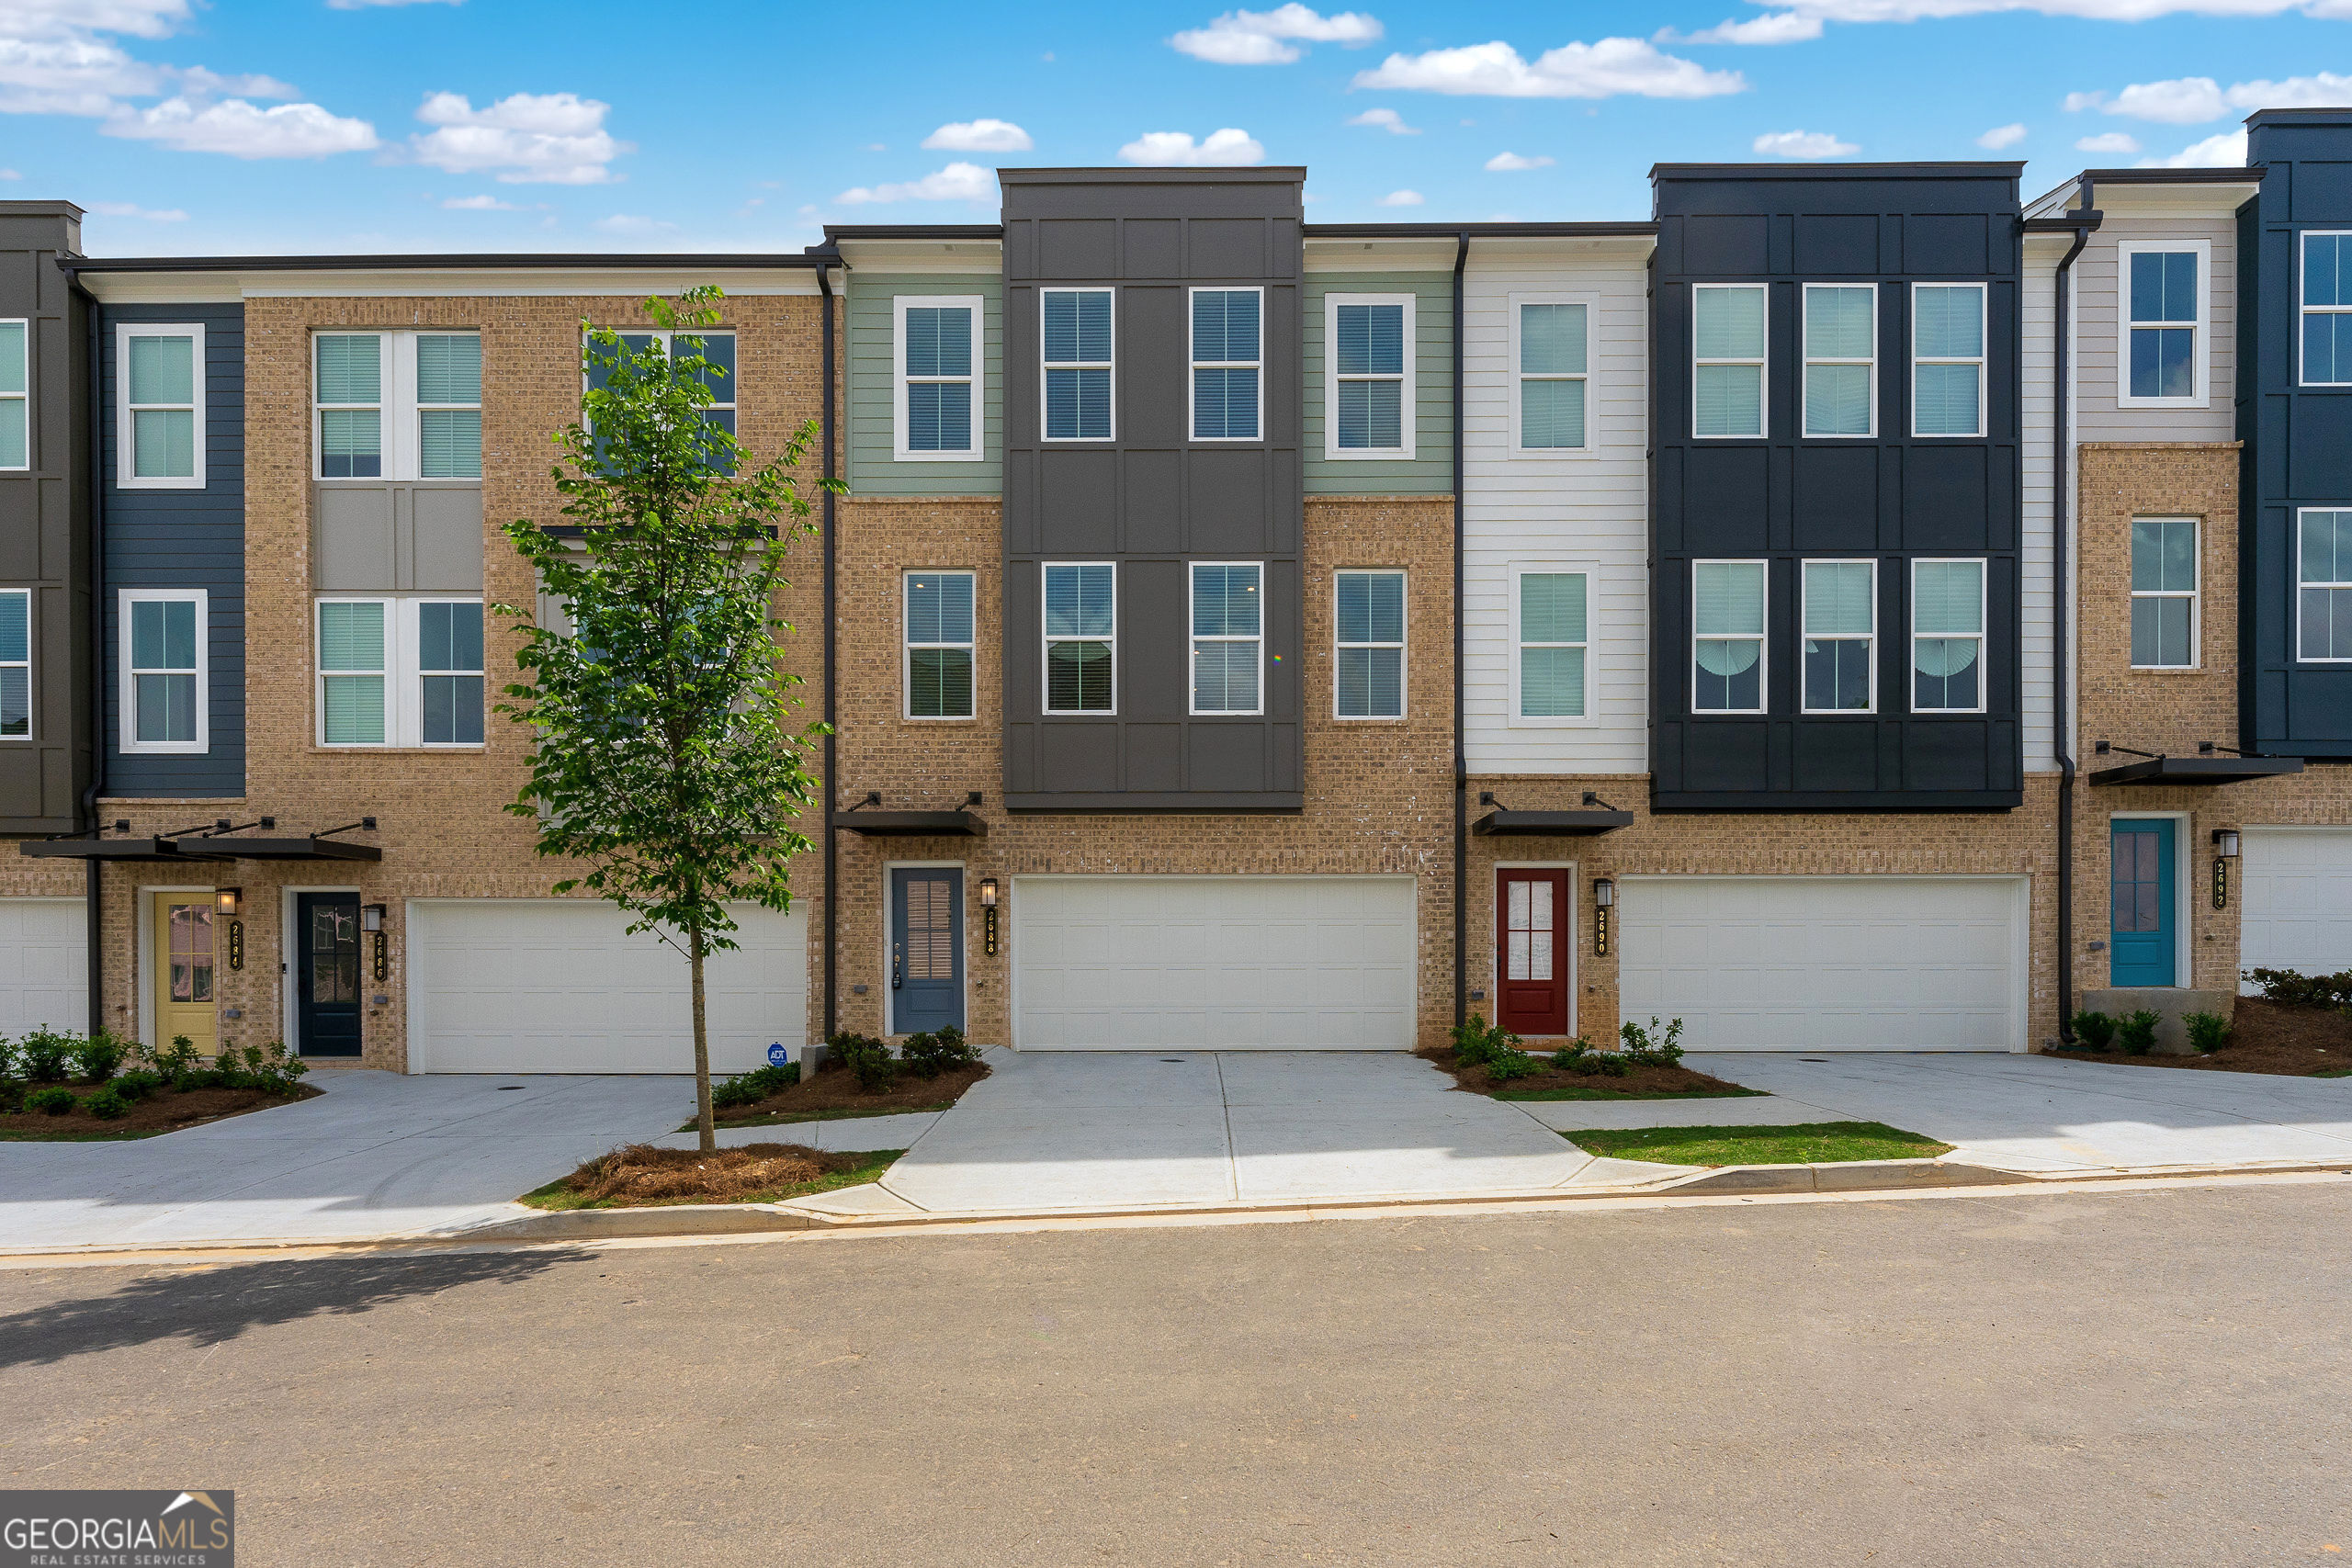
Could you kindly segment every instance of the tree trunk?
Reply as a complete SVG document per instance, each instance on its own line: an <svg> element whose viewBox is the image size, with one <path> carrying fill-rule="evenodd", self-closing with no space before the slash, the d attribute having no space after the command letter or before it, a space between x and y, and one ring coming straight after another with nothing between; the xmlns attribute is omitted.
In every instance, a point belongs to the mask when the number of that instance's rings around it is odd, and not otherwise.
<svg viewBox="0 0 2352 1568"><path fill-rule="evenodd" d="M700 1152L710 1153L716 1149L706 1010L705 970L706 953L703 930L698 922L688 926L695 1066L696 1080L696 1115Z"/></svg>

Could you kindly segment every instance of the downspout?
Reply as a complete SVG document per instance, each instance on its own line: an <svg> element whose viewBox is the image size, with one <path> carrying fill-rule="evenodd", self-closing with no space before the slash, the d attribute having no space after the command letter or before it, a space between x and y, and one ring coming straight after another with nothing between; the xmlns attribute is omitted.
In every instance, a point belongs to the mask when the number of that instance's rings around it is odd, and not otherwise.
<svg viewBox="0 0 2352 1568"><path fill-rule="evenodd" d="M87 418L90 491L91 679L91 780L82 795L80 815L84 829L97 837L104 831L96 805L104 786L107 755L107 663L104 498L103 385L100 353L102 340L98 302L69 271L68 283L85 302L86 329L85 371L89 378ZM88 1034L95 1037L104 1025L103 973L103 862L93 858L85 860L85 950Z"/></svg>
<svg viewBox="0 0 2352 1568"><path fill-rule="evenodd" d="M2059 1039L2071 1043L2074 989L2073 964L2074 800L2076 763L2072 750L2068 627L2075 608L2067 580L2072 485L2071 396L2071 270L2102 216L2091 205L2095 193L2092 182L2085 177L2078 196L2084 206L2068 213L2077 219L2073 242L2054 273L2053 417L2053 748L2061 771L2057 814L2057 877L2056 959Z"/></svg>
<svg viewBox="0 0 2352 1568"><path fill-rule="evenodd" d="M1466 230L1459 232L1453 273L1452 318L1452 457L1453 518L1453 889L1454 1023L1464 1023L1466 1010L1467 790L1466 749L1464 741L1464 619L1463 608L1465 588L1464 464L1464 276L1470 236Z"/></svg>
<svg viewBox="0 0 2352 1568"><path fill-rule="evenodd" d="M837 502L831 483L823 489L821 506L824 716L823 760L823 860L824 911L823 1040L829 1043L837 1032L838 837L832 822L837 795L837 616L836 613ZM830 280L830 262L816 268L821 300L821 403L822 476L829 482L836 477L835 301Z"/></svg>

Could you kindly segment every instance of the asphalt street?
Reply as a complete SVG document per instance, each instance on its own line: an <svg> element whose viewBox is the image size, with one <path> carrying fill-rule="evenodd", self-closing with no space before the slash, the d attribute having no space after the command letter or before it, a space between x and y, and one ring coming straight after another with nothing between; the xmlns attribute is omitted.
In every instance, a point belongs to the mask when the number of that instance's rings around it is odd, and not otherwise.
<svg viewBox="0 0 2352 1568"><path fill-rule="evenodd" d="M2352 1533L2352 1183L1201 1227L1096 1230L0 1271L0 1486L233 1488L244 1568L280 1564L2255 1564L2346 1562Z"/></svg>

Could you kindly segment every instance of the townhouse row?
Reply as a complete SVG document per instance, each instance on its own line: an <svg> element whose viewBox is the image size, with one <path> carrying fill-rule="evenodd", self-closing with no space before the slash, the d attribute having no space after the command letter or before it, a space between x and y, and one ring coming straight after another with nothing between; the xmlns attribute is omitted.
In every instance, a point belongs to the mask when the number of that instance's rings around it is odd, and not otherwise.
<svg viewBox="0 0 2352 1568"><path fill-rule="evenodd" d="M215 1046L285 1039L311 1059L419 1071L650 1071L684 1066L684 964L589 898L561 897L513 801L527 772L527 734L492 708L519 640L507 607L550 614L500 525L558 519L548 435L580 413L582 323L656 338L643 299L718 283L715 408L754 455L816 423L811 466L847 481L795 555L783 615L830 803L786 916L746 909L742 949L713 967L715 1055L729 1070L844 1028L894 1036L948 1023L1019 1049L1425 1048L1470 1010L1541 1039L1675 1015L1704 1048L2034 1050L2081 1005L2226 998L2243 967L2352 968L2352 110L2257 113L2245 169L2087 171L2029 204L2015 164L1658 166L1650 222L1309 225L1299 169L1003 170L1001 224L836 228L804 254L91 258L66 202L0 202L0 1033L50 1022Z"/></svg>

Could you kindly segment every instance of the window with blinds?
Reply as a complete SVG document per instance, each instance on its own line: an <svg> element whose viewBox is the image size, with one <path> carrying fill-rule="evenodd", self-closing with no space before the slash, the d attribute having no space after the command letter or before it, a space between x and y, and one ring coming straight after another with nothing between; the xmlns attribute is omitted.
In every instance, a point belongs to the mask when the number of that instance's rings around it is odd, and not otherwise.
<svg viewBox="0 0 2352 1568"><path fill-rule="evenodd" d="M1693 711L1703 713L1760 713L1766 710L1766 563L1760 560L1702 560L1692 562Z"/></svg>
<svg viewBox="0 0 2352 1568"><path fill-rule="evenodd" d="M2122 385L2119 400L2125 406L2157 405L2188 406L2202 402L2205 246L2187 243L2165 246L2126 243L2119 246L2119 263L2122 270L2124 303Z"/></svg>
<svg viewBox="0 0 2352 1568"><path fill-rule="evenodd" d="M484 610L481 601L423 596L322 598L317 601L317 734L319 744L333 747L479 747L485 742Z"/></svg>
<svg viewBox="0 0 2352 1568"><path fill-rule="evenodd" d="M0 590L0 739L25 739L31 736L30 709L31 678L30 591L26 589Z"/></svg>
<svg viewBox="0 0 2352 1568"><path fill-rule="evenodd" d="M1875 561L1804 561L1803 567L1802 638L1803 644L1803 711L1807 713L1874 712Z"/></svg>
<svg viewBox="0 0 2352 1568"><path fill-rule="evenodd" d="M1913 431L1918 436L1981 436L1984 433L1984 400L1985 372L1985 287L1981 284L1950 285L1916 284L1913 288Z"/></svg>
<svg viewBox="0 0 2352 1568"><path fill-rule="evenodd" d="M121 592L123 716L120 749L126 752L200 752L205 750L207 597L205 591L125 590Z"/></svg>
<svg viewBox="0 0 2352 1568"><path fill-rule="evenodd" d="M1262 570L1261 563L1194 563L1191 569L1192 713L1195 715L1255 715L1262 712Z"/></svg>
<svg viewBox="0 0 2352 1568"><path fill-rule="evenodd" d="M0 320L0 470L24 470L29 467L29 405L28 320Z"/></svg>
<svg viewBox="0 0 2352 1568"><path fill-rule="evenodd" d="M2352 510L2304 509L2298 513L2298 660L2304 662L2352 662Z"/></svg>
<svg viewBox="0 0 2352 1568"><path fill-rule="evenodd" d="M1193 440L1254 441L1261 437L1262 289L1196 288L1191 291L1192 433Z"/></svg>
<svg viewBox="0 0 2352 1568"><path fill-rule="evenodd" d="M1808 437L1868 437L1874 434L1876 306L1877 290L1874 286L1806 285L1804 289L1804 434Z"/></svg>
<svg viewBox="0 0 2352 1568"><path fill-rule="evenodd" d="M2198 663L2199 564L2198 520L2187 518L2135 519L2132 522L2131 663L2134 668L2191 669Z"/></svg>
<svg viewBox="0 0 2352 1568"><path fill-rule="evenodd" d="M320 333L313 339L315 474L321 479L480 480L482 462L481 345L477 333Z"/></svg>
<svg viewBox="0 0 2352 1568"><path fill-rule="evenodd" d="M1410 296L1333 295L1326 299L1326 335L1329 367L1326 385L1327 457L1343 458L1412 457L1415 434L1408 414L1413 376L1414 299Z"/></svg>
<svg viewBox="0 0 2352 1568"><path fill-rule="evenodd" d="M157 326L123 324L118 328L118 484L125 488L202 488L205 476L203 387L204 333L200 324Z"/></svg>
<svg viewBox="0 0 2352 1568"><path fill-rule="evenodd" d="M1975 713L1984 711L1985 561L1979 559L1917 559L1913 564L1913 712L1917 713Z"/></svg>
<svg viewBox="0 0 2352 1568"><path fill-rule="evenodd" d="M1046 440L1111 440L1114 430L1113 378L1114 345L1113 290L1104 288L1040 290L1043 421Z"/></svg>
<svg viewBox="0 0 2352 1568"><path fill-rule="evenodd" d="M897 325L897 457L903 460L973 459L980 456L981 331L984 302L980 297L900 297L895 300Z"/></svg>
<svg viewBox="0 0 2352 1568"><path fill-rule="evenodd" d="M1522 719L1584 718L1588 713L1589 576L1587 572L1521 570L1515 574L1516 665L1514 716Z"/></svg>
<svg viewBox="0 0 2352 1568"><path fill-rule="evenodd" d="M1115 568L1110 563L1046 563L1043 568L1044 606L1045 712L1051 714L1109 714L1115 711Z"/></svg>
<svg viewBox="0 0 2352 1568"><path fill-rule="evenodd" d="M1335 615L1335 716L1340 718L1398 718L1404 716L1405 572L1394 570L1338 571L1334 578Z"/></svg>
<svg viewBox="0 0 2352 1568"><path fill-rule="evenodd" d="M1582 302L1515 299L1515 361L1517 450L1532 453L1580 450L1588 447L1589 306Z"/></svg>
<svg viewBox="0 0 2352 1568"><path fill-rule="evenodd" d="M912 571L903 575L906 714L911 719L968 719L974 716L975 574L969 571Z"/></svg>
<svg viewBox="0 0 2352 1568"><path fill-rule="evenodd" d="M1766 388L1768 292L1765 284L1710 285L1692 285L1693 434L1696 437L1759 437L1766 434L1765 393Z"/></svg>
<svg viewBox="0 0 2352 1568"><path fill-rule="evenodd" d="M904 947L899 956L905 980L952 980L956 978L956 884L951 878L908 877L901 885L905 926Z"/></svg>
<svg viewBox="0 0 2352 1568"><path fill-rule="evenodd" d="M738 345L734 332L705 330L694 332L617 332L621 347L630 355L641 355L657 345L679 376L701 382L709 399L699 412L705 424L731 437L738 434L739 398L737 371ZM587 358L583 348L583 386L588 389L600 389L609 383L611 366ZM731 461L724 450L706 448L706 461L718 471L732 472ZM688 363L699 360L701 366L688 369Z"/></svg>
<svg viewBox="0 0 2352 1568"><path fill-rule="evenodd" d="M2300 299L2301 363L2301 382L2304 385L2352 385L2352 232L2307 231L2301 236Z"/></svg>

